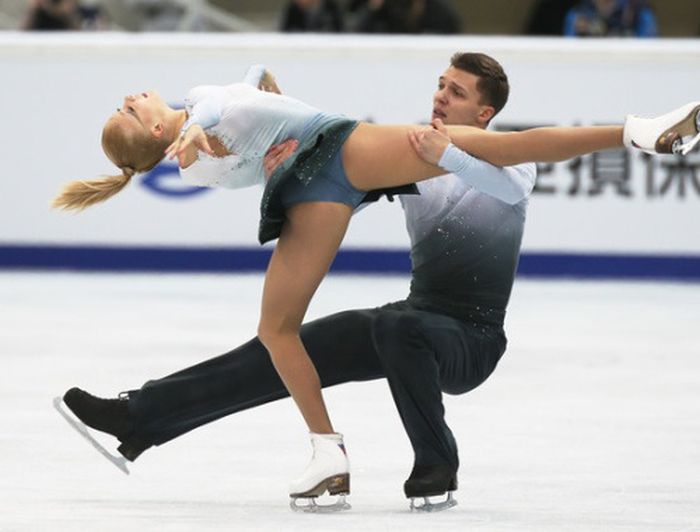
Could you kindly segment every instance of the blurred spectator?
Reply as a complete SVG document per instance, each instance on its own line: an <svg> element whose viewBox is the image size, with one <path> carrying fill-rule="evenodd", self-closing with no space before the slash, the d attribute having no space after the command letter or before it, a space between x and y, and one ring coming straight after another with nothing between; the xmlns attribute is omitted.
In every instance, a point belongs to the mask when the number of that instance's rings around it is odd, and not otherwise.
<svg viewBox="0 0 700 532"><path fill-rule="evenodd" d="M363 33L416 34L452 34L459 33L461 29L460 17L448 0L367 0L363 2L353 0L349 7L358 11L356 22L355 31Z"/></svg>
<svg viewBox="0 0 700 532"><path fill-rule="evenodd" d="M563 34L564 24L567 14L580 0L539 0L535 5L530 14L525 30L526 35L547 36L555 36Z"/></svg>
<svg viewBox="0 0 700 532"><path fill-rule="evenodd" d="M343 18L341 10L335 0L291 0L284 11L280 26L281 31L288 32L339 32L343 31Z"/></svg>
<svg viewBox="0 0 700 532"><path fill-rule="evenodd" d="M30 5L24 27L27 30L76 30L80 29L80 16L78 10L78 5L76 0L33 0Z"/></svg>
<svg viewBox="0 0 700 532"><path fill-rule="evenodd" d="M564 31L565 36L591 36L595 37L608 36L622 36L653 37L657 36L657 27L655 17L651 8L643 0L584 0L568 12L565 22Z"/></svg>
<svg viewBox="0 0 700 532"><path fill-rule="evenodd" d="M108 29L109 24L107 20L107 17L98 0L85 0L78 5L78 10L81 20L81 25L83 30L103 30Z"/></svg>
<svg viewBox="0 0 700 532"><path fill-rule="evenodd" d="M132 16L129 22L129 29L134 29L138 31L151 32L164 32L180 30L187 11L186 7L177 2L166 0L121 0L121 3ZM193 30L198 30L198 27L194 27Z"/></svg>
<svg viewBox="0 0 700 532"><path fill-rule="evenodd" d="M98 2L90 1L81 4L76 0L33 0L29 7L23 29L30 30L65 30L74 31L84 29L96 30L103 29L105 25L103 12Z"/></svg>

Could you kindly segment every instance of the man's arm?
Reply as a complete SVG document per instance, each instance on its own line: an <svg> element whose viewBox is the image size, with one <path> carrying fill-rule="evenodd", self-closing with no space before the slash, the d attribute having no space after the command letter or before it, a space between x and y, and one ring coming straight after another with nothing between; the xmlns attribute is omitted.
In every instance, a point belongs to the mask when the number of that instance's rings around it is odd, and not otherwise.
<svg viewBox="0 0 700 532"><path fill-rule="evenodd" d="M440 167L457 176L468 184L479 190L511 205L515 205L531 194L534 187L536 178L536 166L533 162L509 167L498 167L474 157L449 143L438 163Z"/></svg>
<svg viewBox="0 0 700 532"><path fill-rule="evenodd" d="M509 204L514 205L521 201L531 193L534 187L536 178L536 165L531 163L508 167L499 167L476 158L454 146L442 122L438 119L434 121L432 128L412 132L409 138L414 149L421 158L430 163L442 168L447 172L455 175L474 188Z"/></svg>

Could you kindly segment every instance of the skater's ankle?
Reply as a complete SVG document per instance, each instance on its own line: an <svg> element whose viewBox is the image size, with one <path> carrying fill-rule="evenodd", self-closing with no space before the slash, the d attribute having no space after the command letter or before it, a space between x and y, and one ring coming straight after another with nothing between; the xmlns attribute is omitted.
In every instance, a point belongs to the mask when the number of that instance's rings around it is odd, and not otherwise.
<svg viewBox="0 0 700 532"><path fill-rule="evenodd" d="M146 450L152 446L152 445L136 435L130 435L128 438L120 439L121 443L117 449L119 453L132 463Z"/></svg>

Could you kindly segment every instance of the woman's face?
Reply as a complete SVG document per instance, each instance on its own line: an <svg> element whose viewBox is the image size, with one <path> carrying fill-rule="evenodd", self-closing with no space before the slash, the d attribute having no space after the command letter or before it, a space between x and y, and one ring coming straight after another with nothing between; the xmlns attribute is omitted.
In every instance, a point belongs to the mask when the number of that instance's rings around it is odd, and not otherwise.
<svg viewBox="0 0 700 532"><path fill-rule="evenodd" d="M141 134L153 131L154 126L162 123L165 113L168 107L158 93L154 91L147 91L141 93L128 95L124 97L122 105L112 116L109 120L116 120L121 127L136 134Z"/></svg>

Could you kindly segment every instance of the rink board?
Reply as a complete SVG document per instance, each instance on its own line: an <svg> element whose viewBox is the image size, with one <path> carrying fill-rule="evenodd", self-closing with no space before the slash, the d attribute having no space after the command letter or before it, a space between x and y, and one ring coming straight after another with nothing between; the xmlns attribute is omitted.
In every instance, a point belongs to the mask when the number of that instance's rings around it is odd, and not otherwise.
<svg viewBox="0 0 700 532"><path fill-rule="evenodd" d="M498 57L511 77L511 100L493 127L513 130L532 126L617 123L629 112L653 115L697 98L699 41L587 41L504 38L373 38L271 35L29 35L8 33L0 37L0 60L5 76L5 96L0 104L4 120L0 141L13 148L4 154L5 177L0 182L0 267L188 271L240 271L264 269L270 247L259 248L256 242L260 189L233 191L190 188L180 182L173 164L162 164L108 203L76 216L53 212L47 206L62 182L114 172L99 148L102 122L127 94L156 87L172 104L180 104L188 88L200 84L221 84L240 80L249 64L264 63L275 73L284 92L325 110L382 123L419 123L428 119L436 80L455 50L481 50ZM671 157L650 158L624 149L543 167L529 209L520 272L528 275L614 277L619 276L700 279L700 208L700 156L696 153L684 161ZM382 272L408 271L407 240L399 205L382 202L356 215L335 266L337 271Z"/></svg>

